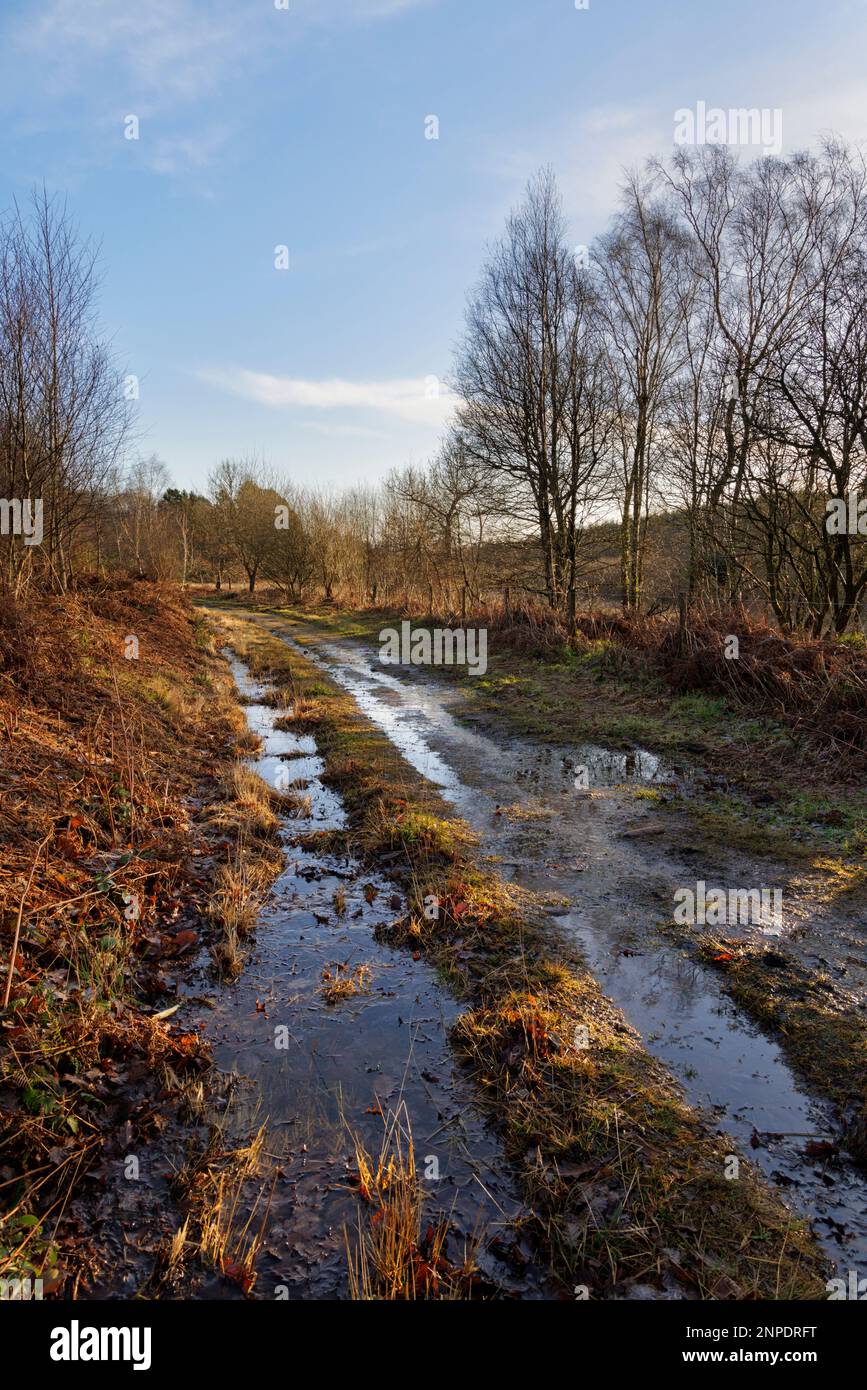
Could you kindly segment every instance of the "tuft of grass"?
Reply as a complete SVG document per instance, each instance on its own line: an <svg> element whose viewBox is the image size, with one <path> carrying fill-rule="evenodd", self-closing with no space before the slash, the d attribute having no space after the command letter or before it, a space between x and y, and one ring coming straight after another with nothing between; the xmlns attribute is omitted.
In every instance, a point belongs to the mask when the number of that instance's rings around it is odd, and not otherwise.
<svg viewBox="0 0 867 1390"><path fill-rule="evenodd" d="M370 967L363 964L350 969L349 962L336 962L323 968L322 977L321 994L326 1004L333 1005L359 994L368 993L372 976Z"/></svg>
<svg viewBox="0 0 867 1390"><path fill-rule="evenodd" d="M233 977L239 973L243 962L242 943L253 931L258 914L274 876L282 864L282 852L274 843L258 841L255 836L242 829L225 862L218 867L207 908L209 917L218 929L219 935L211 947L212 957L223 974ZM259 823L258 818L254 817L254 829Z"/></svg>
<svg viewBox="0 0 867 1390"><path fill-rule="evenodd" d="M478 1276L474 1259L468 1253L458 1267L447 1259L448 1222L441 1218L428 1222L425 1217L425 1193L416 1167L411 1125L404 1102L384 1116L384 1132L379 1153L372 1156L358 1138L354 1139L356 1174L354 1180L361 1208L354 1245L344 1229L351 1299L367 1301L461 1300L471 1297Z"/></svg>
<svg viewBox="0 0 867 1390"><path fill-rule="evenodd" d="M277 794L268 785L260 775L241 761L237 761L231 767L223 782L224 794L243 825L245 832L260 836L272 836L279 824L279 817L275 809L278 799Z"/></svg>
<svg viewBox="0 0 867 1390"><path fill-rule="evenodd" d="M173 1190L185 1209L185 1218L158 1262L155 1282L158 1289L178 1282L190 1260L194 1259L206 1268L219 1271L247 1295L252 1291L258 1278L256 1266L265 1241L273 1189L260 1180L255 1200L247 1200L251 1182L260 1178L266 1128L264 1122L245 1144L233 1149L225 1146L221 1129L213 1127L204 1148L189 1159L174 1179Z"/></svg>
<svg viewBox="0 0 867 1390"><path fill-rule="evenodd" d="M312 815L313 801L311 794L298 791L288 791L284 798L284 802L291 815L299 819L307 819Z"/></svg>

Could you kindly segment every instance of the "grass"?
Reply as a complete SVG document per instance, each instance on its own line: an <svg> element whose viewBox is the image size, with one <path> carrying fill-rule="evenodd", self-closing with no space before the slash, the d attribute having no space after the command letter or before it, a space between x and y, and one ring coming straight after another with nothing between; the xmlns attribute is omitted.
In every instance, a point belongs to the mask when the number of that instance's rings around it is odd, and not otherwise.
<svg viewBox="0 0 867 1390"><path fill-rule="evenodd" d="M272 835L279 824L279 817L275 808L277 800L272 790L261 776L242 762L234 762L225 780L226 799L241 812L247 828L250 832L265 836Z"/></svg>
<svg viewBox="0 0 867 1390"><path fill-rule="evenodd" d="M717 1298L824 1298L824 1260L810 1235L743 1160L738 1181L725 1180L726 1146L685 1103L677 1086L601 992L578 956L529 897L502 881L479 857L474 837L339 688L278 639L253 623L215 613L220 635L269 679L290 691L296 724L314 731L327 782L339 788L349 813L349 828L330 836L394 879L408 908L379 931L383 939L429 957L465 1006L454 1032L454 1045L469 1068L524 1187L537 1242L565 1283L585 1285L599 1298L635 1283L673 1280L687 1295Z"/></svg>
<svg viewBox="0 0 867 1390"><path fill-rule="evenodd" d="M867 868L864 857L867 846L867 795L859 789L845 790L836 795L799 790L780 790L776 799L768 792L755 792L765 803L758 805L745 794L730 787L725 791L703 789L701 795L684 788L666 796L670 809L684 813L698 832L709 842L720 842L753 855L773 857L782 861L815 863L832 875Z"/></svg>
<svg viewBox="0 0 867 1390"><path fill-rule="evenodd" d="M217 930L210 947L212 959L223 977L234 978L243 970L244 955L243 944L252 932L259 912L270 886L283 864L283 854L276 836L281 823L278 811L284 799L241 760L235 760L227 768L220 782L221 799L210 807L207 819L208 826L230 835L229 847L224 860L216 869L207 907L208 918Z"/></svg>
<svg viewBox="0 0 867 1390"><path fill-rule="evenodd" d="M228 858L216 871L213 888L207 906L208 917L218 931L209 948L215 964L223 977L234 978L243 970L244 956L243 944L253 931L259 911L267 895L268 888L282 865L282 852L275 843L258 841L242 832Z"/></svg>
<svg viewBox="0 0 867 1390"><path fill-rule="evenodd" d="M491 1104L503 1117L508 1152L523 1168L539 1241L554 1251L556 1263L568 1270L570 1279L595 1291L600 1282L645 1281L669 1272L684 1293L703 1298L820 1297L808 1238L749 1168L735 1184L723 1177L727 1145L710 1134L588 975L546 961L527 981L500 992L464 1016L458 1026L458 1043L487 1088ZM665 1252L678 1250L674 1261Z"/></svg>

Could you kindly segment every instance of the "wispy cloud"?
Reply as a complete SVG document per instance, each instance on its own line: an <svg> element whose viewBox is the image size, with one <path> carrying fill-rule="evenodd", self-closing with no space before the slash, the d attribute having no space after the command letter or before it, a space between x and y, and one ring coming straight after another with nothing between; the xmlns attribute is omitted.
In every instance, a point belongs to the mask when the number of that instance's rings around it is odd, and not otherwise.
<svg viewBox="0 0 867 1390"><path fill-rule="evenodd" d="M66 130L79 130L77 157L82 162L107 160L118 147L114 139L124 115L133 113L144 122L159 120L163 129L183 120L182 134L165 133L161 149L142 145L142 161L157 174L188 172L212 162L224 140L214 137L214 101L219 97L221 112L244 108L231 94L248 87L282 59L287 45L300 44L313 28L382 22L435 3L439 0L291 0L287 8L278 10L271 0L152 0L130 5L121 0L48 0L42 4L0 17L0 104L12 112L16 130L53 129L60 109Z"/></svg>
<svg viewBox="0 0 867 1390"><path fill-rule="evenodd" d="M247 4L216 0L205 9L190 0L148 0L147 5L126 5L113 0L54 0L13 28L8 37L19 54L44 63L43 80L56 94L86 88L95 67L119 82L127 82L138 95L156 98L162 104L197 99L218 88L230 62L237 61L251 15Z"/></svg>
<svg viewBox="0 0 867 1390"><path fill-rule="evenodd" d="M140 121L141 134L134 151L141 167L161 175L197 174L223 157L238 119L239 103L221 99L272 58L262 35L262 7L250 8L250 0L212 0L205 6L195 0L148 0L148 4L128 5L115 0L49 0L46 4L0 18L0 107L7 110L7 133L25 138L60 130L65 138L57 144L58 169L46 172L67 181L71 166L79 170L133 155L124 137L124 120L132 114Z"/></svg>
<svg viewBox="0 0 867 1390"><path fill-rule="evenodd" d="M157 174L175 174L206 169L217 161L226 147L233 132L233 127L226 124L200 130L190 135L180 134L160 137L147 152L149 167Z"/></svg>
<svg viewBox="0 0 867 1390"><path fill-rule="evenodd" d="M501 192L488 213L495 225L501 225L509 208L522 198L527 182L542 165L552 164L559 179L565 210L577 241L588 244L604 226L616 206L626 171L641 166L650 155L665 151L673 140L673 112L637 104L613 104L591 107L560 119L546 122L510 142L499 140L486 151L486 161L497 169Z"/></svg>
<svg viewBox="0 0 867 1390"><path fill-rule="evenodd" d="M279 9L269 0L161 0L129 5L120 0L51 0L37 8L28 7L26 19L12 20L4 27L7 42L20 53L48 65L53 90L83 86L82 77L94 63L165 102L193 100L218 90L229 71L242 69L243 58L258 49L265 55L279 40L299 35L311 25L382 21L434 3L438 0L290 0L288 7Z"/></svg>
<svg viewBox="0 0 867 1390"><path fill-rule="evenodd" d="M325 411L359 410L434 428L443 428L453 416L456 398L436 376L375 381L352 381L338 378L310 380L278 376L237 368L206 368L195 373L200 380L216 388L275 409L296 407Z"/></svg>
<svg viewBox="0 0 867 1390"><path fill-rule="evenodd" d="M821 134L832 132L854 142L867 141L867 89L861 77L852 74L849 56L867 36L867 18L863 4L851 7L852 26L843 39L826 49L818 66L812 53L796 49L769 56L759 51L740 54L735 62L727 51L720 63L710 53L696 70L689 66L675 79L636 83L635 88L613 87L618 99L585 106L579 99L561 113L549 114L504 138L498 132L484 148L480 173L494 169L500 183L499 198L491 200L485 214L496 228L522 195L527 181L541 165L552 164L559 178L566 211L577 241L588 244L605 225L617 204L626 171L640 169L650 155L668 156L673 150L677 110L704 100L708 106L781 109L783 154L814 145ZM748 148L740 152L746 161L761 154Z"/></svg>

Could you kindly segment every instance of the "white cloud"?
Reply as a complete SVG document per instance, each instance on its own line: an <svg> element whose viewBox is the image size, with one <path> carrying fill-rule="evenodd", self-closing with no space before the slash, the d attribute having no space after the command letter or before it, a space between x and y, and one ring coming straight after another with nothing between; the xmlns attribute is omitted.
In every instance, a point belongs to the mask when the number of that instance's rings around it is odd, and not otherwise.
<svg viewBox="0 0 867 1390"><path fill-rule="evenodd" d="M241 369L214 369L201 369L196 375L205 383L270 408L302 408L327 411L358 410L373 412L381 416L438 429L445 427L452 417L456 402L444 383L434 375L381 381L354 381L338 378L310 380L278 376Z"/></svg>

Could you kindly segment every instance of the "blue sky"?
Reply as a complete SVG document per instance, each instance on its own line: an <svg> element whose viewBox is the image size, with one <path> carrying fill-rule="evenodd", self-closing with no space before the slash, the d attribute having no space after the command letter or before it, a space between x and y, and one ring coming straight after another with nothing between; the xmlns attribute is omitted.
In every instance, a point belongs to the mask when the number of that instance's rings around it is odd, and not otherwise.
<svg viewBox="0 0 867 1390"><path fill-rule="evenodd" d="M4 0L0 22L0 206L42 182L65 197L79 227L102 242L102 317L124 369L140 379L139 448L160 455L179 484L203 488L208 470L224 455L255 452L301 483L336 484L376 480L393 466L429 457L452 408L446 387L467 291L479 274L485 249L536 168L550 162L558 173L575 243L590 243L615 204L622 169L672 147L675 110L697 104L780 108L784 151L810 142L825 128L855 140L867 137L867 96L863 76L867 15L865 0L744 0L687 6L678 0L591 0L583 11L571 0L288 0L286 9L261 0ZM289 247L289 270L275 270L275 246ZM123 137L128 115L139 118L139 140ZM438 117L439 140L425 139L425 118Z"/></svg>

